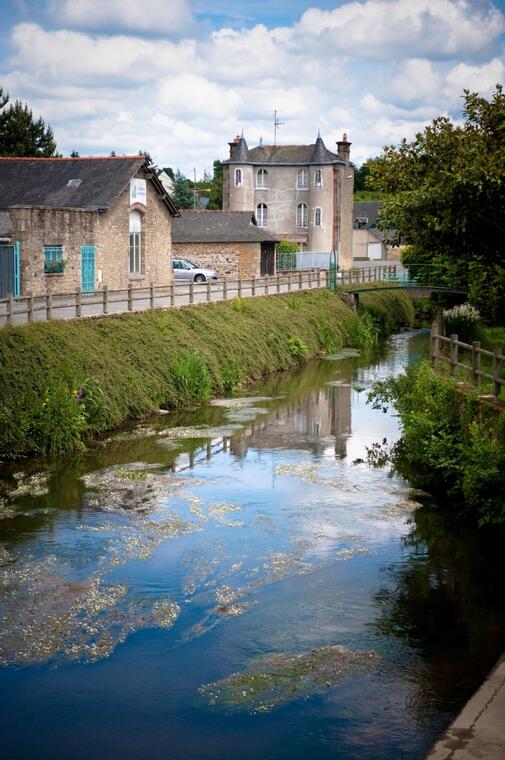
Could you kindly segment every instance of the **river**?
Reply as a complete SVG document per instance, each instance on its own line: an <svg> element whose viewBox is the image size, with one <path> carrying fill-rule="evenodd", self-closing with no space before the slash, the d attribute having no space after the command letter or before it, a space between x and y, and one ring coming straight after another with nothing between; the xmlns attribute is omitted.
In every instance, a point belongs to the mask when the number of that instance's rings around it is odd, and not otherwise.
<svg viewBox="0 0 505 760"><path fill-rule="evenodd" d="M269 378L233 398L217 400L200 409L160 415L111 433L82 452L53 460L3 465L0 471L0 753L3 760L225 760L229 758L375 760L421 759L499 656L505 637L503 566L484 553L474 533L451 523L430 499L387 468L367 465L367 449L377 442L398 440L399 428L393 410L375 411L365 401L373 380L395 374L422 355L428 340L424 331L397 334L367 357L348 351Z"/></svg>

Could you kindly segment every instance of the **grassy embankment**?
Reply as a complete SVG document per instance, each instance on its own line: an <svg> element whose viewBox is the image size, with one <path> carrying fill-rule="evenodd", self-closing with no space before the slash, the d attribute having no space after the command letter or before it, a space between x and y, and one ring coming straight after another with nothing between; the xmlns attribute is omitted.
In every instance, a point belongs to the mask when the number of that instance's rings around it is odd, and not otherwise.
<svg viewBox="0 0 505 760"><path fill-rule="evenodd" d="M363 296L359 317L337 296L323 290L298 294L250 299L170 311L155 311L138 314L74 321L59 321L6 328L0 331L0 456L5 459L29 455L55 454L81 447L94 434L117 426L129 419L141 418L163 407L172 408L193 405L205 401L212 395L232 392L238 386L272 372L285 369L321 352L333 352L344 346L364 347L401 326L413 323L412 301L401 293L380 293Z"/></svg>

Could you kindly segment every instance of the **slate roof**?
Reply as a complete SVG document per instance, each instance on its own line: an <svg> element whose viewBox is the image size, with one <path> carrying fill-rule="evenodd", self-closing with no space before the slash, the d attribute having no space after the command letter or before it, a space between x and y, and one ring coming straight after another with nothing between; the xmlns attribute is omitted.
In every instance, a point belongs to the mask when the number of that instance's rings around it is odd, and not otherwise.
<svg viewBox="0 0 505 760"><path fill-rule="evenodd" d="M230 143L231 149L231 157L222 163L241 163L262 164L291 165L324 164L344 164L345 162L339 159L338 155L327 149L321 137L319 136L314 144L304 145L262 145L248 150L246 141L242 137L238 143Z"/></svg>
<svg viewBox="0 0 505 760"><path fill-rule="evenodd" d="M251 211L213 211L198 209L194 210L181 210L179 218L175 218L172 222L172 243L217 243L240 242L273 242L278 240L264 229L257 226L254 215Z"/></svg>
<svg viewBox="0 0 505 760"><path fill-rule="evenodd" d="M376 227L376 221L379 214L380 201L360 201L353 204L353 221L360 217L369 219L366 225L367 229Z"/></svg>
<svg viewBox="0 0 505 760"><path fill-rule="evenodd" d="M19 207L42 207L93 210L108 210L143 166L146 170L146 178L152 179L160 195L172 214L178 214L177 210L155 174L147 169L147 165L144 156L123 157L57 158L20 158L0 157L0 208ZM82 180L73 183L74 187L68 187L69 180Z"/></svg>

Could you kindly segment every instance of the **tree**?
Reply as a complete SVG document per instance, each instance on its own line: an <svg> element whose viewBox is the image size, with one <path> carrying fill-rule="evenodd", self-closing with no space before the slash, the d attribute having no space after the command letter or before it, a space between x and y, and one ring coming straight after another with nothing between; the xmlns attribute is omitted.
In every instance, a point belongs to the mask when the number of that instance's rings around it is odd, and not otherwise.
<svg viewBox="0 0 505 760"><path fill-rule="evenodd" d="M4 156L27 157L51 157L56 155L56 144L51 126L46 126L42 118L35 120L32 111L29 106L18 100L9 105L9 95L0 88L0 155Z"/></svg>
<svg viewBox="0 0 505 760"><path fill-rule="evenodd" d="M396 229L395 242L410 245L403 262L412 267L416 264L431 264L431 275L448 284L458 281L467 287L470 299L489 319L496 320L505 310L505 260L503 250L505 226L505 99L501 85L497 85L494 93L489 100L464 90L464 124L455 126L447 117L438 117L409 143L404 139L399 146L386 146L380 160L371 167L369 183L388 195L381 208L380 227L389 230Z"/></svg>
<svg viewBox="0 0 505 760"><path fill-rule="evenodd" d="M70 157L73 158L78 158L79 156L79 155L78 151L74 149L70 154Z"/></svg>
<svg viewBox="0 0 505 760"><path fill-rule="evenodd" d="M193 208L195 203L195 196L192 188L192 184L178 168L173 177L174 189L171 195L172 200L178 208L185 209Z"/></svg>
<svg viewBox="0 0 505 760"><path fill-rule="evenodd" d="M149 166L153 166L154 162L149 152L144 150L140 150L139 149L138 154L144 156L144 157L146 161Z"/></svg>
<svg viewBox="0 0 505 760"><path fill-rule="evenodd" d="M356 201L381 200L385 197L384 193L376 189L374 191L370 186L369 182L371 172L373 167L382 160L381 157L368 158L354 173L354 198Z"/></svg>
<svg viewBox="0 0 505 760"><path fill-rule="evenodd" d="M222 161L216 159L213 163L213 176L211 186L211 191L209 197L209 201L208 208L214 210L222 209L223 205L223 166Z"/></svg>

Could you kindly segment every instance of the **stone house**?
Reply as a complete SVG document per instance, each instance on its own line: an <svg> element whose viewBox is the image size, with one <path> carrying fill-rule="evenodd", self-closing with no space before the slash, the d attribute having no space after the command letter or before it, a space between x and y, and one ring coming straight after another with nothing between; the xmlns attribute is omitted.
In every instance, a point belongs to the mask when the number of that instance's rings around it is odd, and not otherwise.
<svg viewBox="0 0 505 760"><path fill-rule="evenodd" d="M353 260L400 260L401 247L392 247L389 243L390 234L386 231L380 230L377 226L377 219L379 215L380 201L360 201L354 203L353 212Z"/></svg>
<svg viewBox="0 0 505 760"><path fill-rule="evenodd" d="M327 149L320 135L313 145L262 145L249 149L243 135L230 143L230 157L223 162L223 209L233 211L254 211L258 224L279 239L288 240L299 244L301 250L320 252L339 251L339 265L345 269L352 264L352 228L354 167L350 161L350 144L345 134L337 144L338 150L336 154Z"/></svg>
<svg viewBox="0 0 505 760"><path fill-rule="evenodd" d="M195 210L181 210L179 217L173 220L172 229L172 253L174 258L186 258L200 266L214 269L222 278L249 278L253 276L271 275L275 274L275 246L276 238L257 225L254 214L250 211L213 211L197 209Z"/></svg>
<svg viewBox="0 0 505 760"><path fill-rule="evenodd" d="M72 292L79 288L87 292L102 288L121 289L155 283L164 286L172 281L171 254L171 224L178 211L163 186L142 156L124 157L64 158L0 158L0 297L10 292L16 295Z"/></svg>

